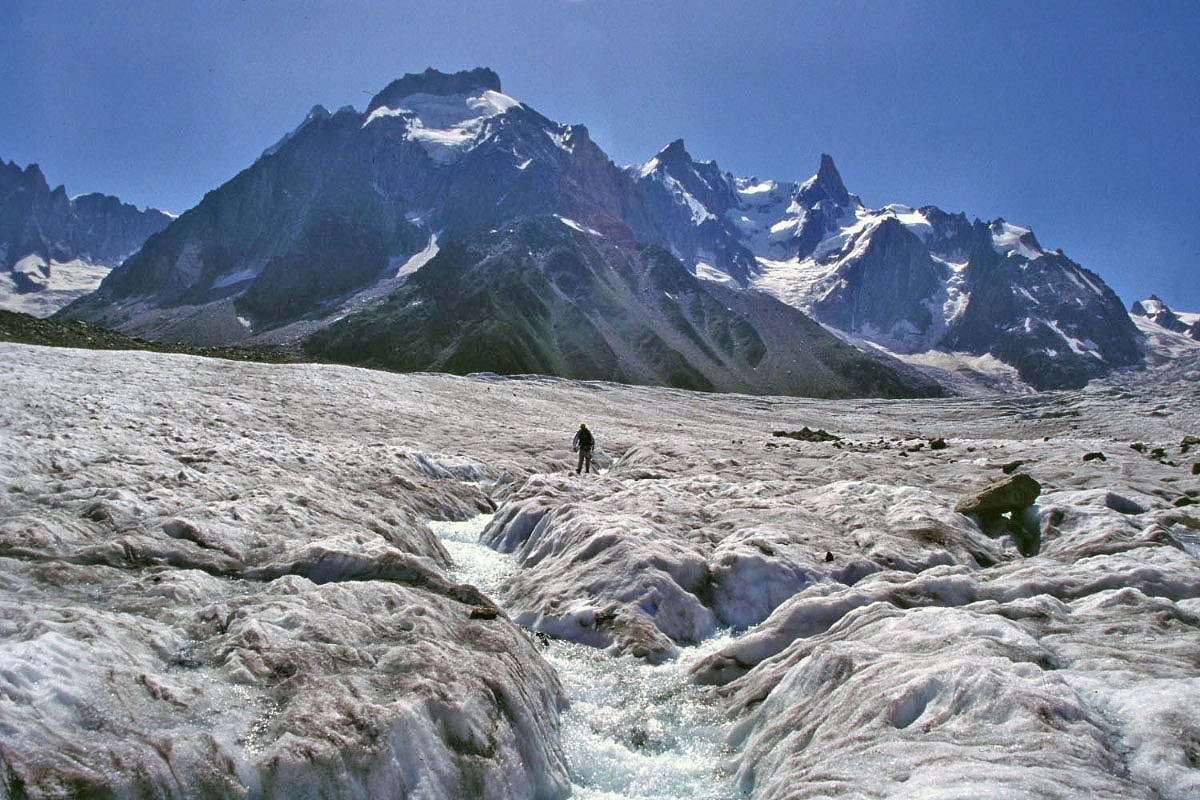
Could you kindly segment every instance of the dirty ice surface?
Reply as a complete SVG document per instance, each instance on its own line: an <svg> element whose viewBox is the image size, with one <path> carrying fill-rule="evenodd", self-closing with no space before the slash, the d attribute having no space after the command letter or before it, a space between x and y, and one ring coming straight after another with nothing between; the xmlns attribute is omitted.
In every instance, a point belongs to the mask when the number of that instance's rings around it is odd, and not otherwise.
<svg viewBox="0 0 1200 800"><path fill-rule="evenodd" d="M690 797L1111 797L1173 800L1200 796L1200 517L1191 502L1200 494L1200 397L1194 371L1132 375L1079 392L917 401L831 401L715 395L538 378L403 376L332 366L247 364L150 353L104 353L0 345L0 796L521 798L652 796L663 785ZM1023 556L1004 524L986 526L953 510L965 494L1018 471L1037 479L1043 493L1018 521L1039 536L1035 552ZM602 473L575 477L569 443L581 420L596 434ZM685 771L687 753L708 762L709 771Z"/></svg>

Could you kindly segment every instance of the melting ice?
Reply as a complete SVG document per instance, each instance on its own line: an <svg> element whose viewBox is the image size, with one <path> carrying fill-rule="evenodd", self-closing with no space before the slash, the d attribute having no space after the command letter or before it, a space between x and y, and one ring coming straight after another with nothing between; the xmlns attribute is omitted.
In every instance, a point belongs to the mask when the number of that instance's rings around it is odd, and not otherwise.
<svg viewBox="0 0 1200 800"><path fill-rule="evenodd" d="M729 642L728 636L716 636L700 647L686 648L678 659L656 666L628 656L616 657L594 647L542 637L542 654L557 671L571 705L561 714L562 736L573 786L572 796L584 800L721 800L743 796L734 789L727 745L729 724L688 678L690 667ZM504 579L519 567L511 554L499 553L478 542L491 514L462 522L435 521L430 523L455 561L451 571L456 579L475 585L490 596L499 596Z"/></svg>
<svg viewBox="0 0 1200 800"><path fill-rule="evenodd" d="M250 364L146 353L100 353L0 343L0 796L332 798L737 797L765 800L832 797L1070 797L1192 800L1200 795L1200 561L1197 374L1179 370L1111 379L1079 392L905 402L749 398L530 377L395 375L331 366ZM958 498L1019 468L1042 484L1041 496L1016 522L1039 533L1037 552L1021 553L1005 526L981 525L954 510ZM606 474L575 477L569 438L584 420L613 464ZM559 637L548 642L484 607L493 603ZM820 441L772 435L808 427L837 435ZM661 667L612 654L613 650L662 659ZM491 509L486 537L504 556L475 543Z"/></svg>

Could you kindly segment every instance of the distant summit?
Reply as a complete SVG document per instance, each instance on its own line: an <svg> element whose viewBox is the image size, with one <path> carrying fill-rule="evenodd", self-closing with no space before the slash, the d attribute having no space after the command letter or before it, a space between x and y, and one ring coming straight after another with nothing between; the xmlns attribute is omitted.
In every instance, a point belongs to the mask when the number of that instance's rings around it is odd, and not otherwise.
<svg viewBox="0 0 1200 800"><path fill-rule="evenodd" d="M410 73L394 81L373 97L367 108L368 114L381 107L394 107L406 98L418 94L441 95L456 95L487 91L501 92L501 84L499 76L491 69L481 68L453 73L444 73L428 67L423 73L416 74Z"/></svg>
<svg viewBox="0 0 1200 800"><path fill-rule="evenodd" d="M805 205L814 206L824 202L829 202L838 207L845 207L850 205L851 199L831 156L827 154L821 154L820 165L817 174L801 186L797 194L797 199Z"/></svg>
<svg viewBox="0 0 1200 800"><path fill-rule="evenodd" d="M0 161L0 308L45 317L97 287L104 276L124 258L136 251L151 235L165 228L171 216L155 209L139 210L115 197L97 193L70 198L62 185L52 189L37 163L23 169L16 164Z"/></svg>
<svg viewBox="0 0 1200 800"><path fill-rule="evenodd" d="M1045 251L1030 230L998 219L988 224L930 206L918 209L897 204L870 210L848 190L830 155L822 154L816 174L800 183L734 177L709 162L693 161L676 141L644 166L632 168L648 198L663 197L652 204L672 250L697 275L733 281L766 292L839 331L904 357L937 351L977 356L988 355L1016 369L1021 380L1036 389L1077 387L1116 368L1140 364L1139 333L1116 296L1100 278L1056 251ZM749 268L742 253L751 253ZM698 231L709 233L697 242Z"/></svg>
<svg viewBox="0 0 1200 800"><path fill-rule="evenodd" d="M1131 306L1130 311L1131 315L1145 318L1168 331L1183 334L1200 341L1200 314L1182 314L1174 311L1157 296L1152 294L1149 298L1134 302Z"/></svg>

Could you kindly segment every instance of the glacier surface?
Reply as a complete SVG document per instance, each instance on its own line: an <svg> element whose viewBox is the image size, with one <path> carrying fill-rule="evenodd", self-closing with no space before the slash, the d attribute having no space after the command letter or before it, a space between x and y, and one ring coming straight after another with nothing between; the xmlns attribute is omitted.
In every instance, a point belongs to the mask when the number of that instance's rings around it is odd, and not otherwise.
<svg viewBox="0 0 1200 800"><path fill-rule="evenodd" d="M1117 378L1071 393L913 401L827 401L721 395L534 377L395 375L334 366L250 364L159 354L0 346L0 797L667 797L1058 797L1193 798L1200 792L1200 564L1199 392L1179 371ZM953 510L960 497L1018 470L1041 482L1041 497L1010 521L978 520ZM599 474L575 476L569 442L581 419L597 434ZM1017 543L1032 530L1038 544L1029 555Z"/></svg>

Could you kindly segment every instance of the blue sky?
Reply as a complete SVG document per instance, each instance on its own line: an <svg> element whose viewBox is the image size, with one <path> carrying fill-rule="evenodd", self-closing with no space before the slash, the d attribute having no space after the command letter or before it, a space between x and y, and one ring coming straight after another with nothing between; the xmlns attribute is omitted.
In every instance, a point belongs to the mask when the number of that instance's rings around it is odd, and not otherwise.
<svg viewBox="0 0 1200 800"><path fill-rule="evenodd" d="M65 184L71 195L100 191L179 213L247 166L315 106L363 108L372 94L403 73L489 66L501 75L504 91L560 122L581 123L618 164L642 162L675 138L684 138L691 154L741 176L801 180L815 172L821 152L832 154L849 188L873 208L889 203L928 204L988 220L998 217L1033 228L1044 247L1059 248L1106 279L1126 304L1155 292L1176 309L1200 309L1200 2L1029 2L865 0L861 2L707 2L700 0L311 1L223 0L92 2L6 0L0 7L0 160L39 164L52 184Z"/></svg>

